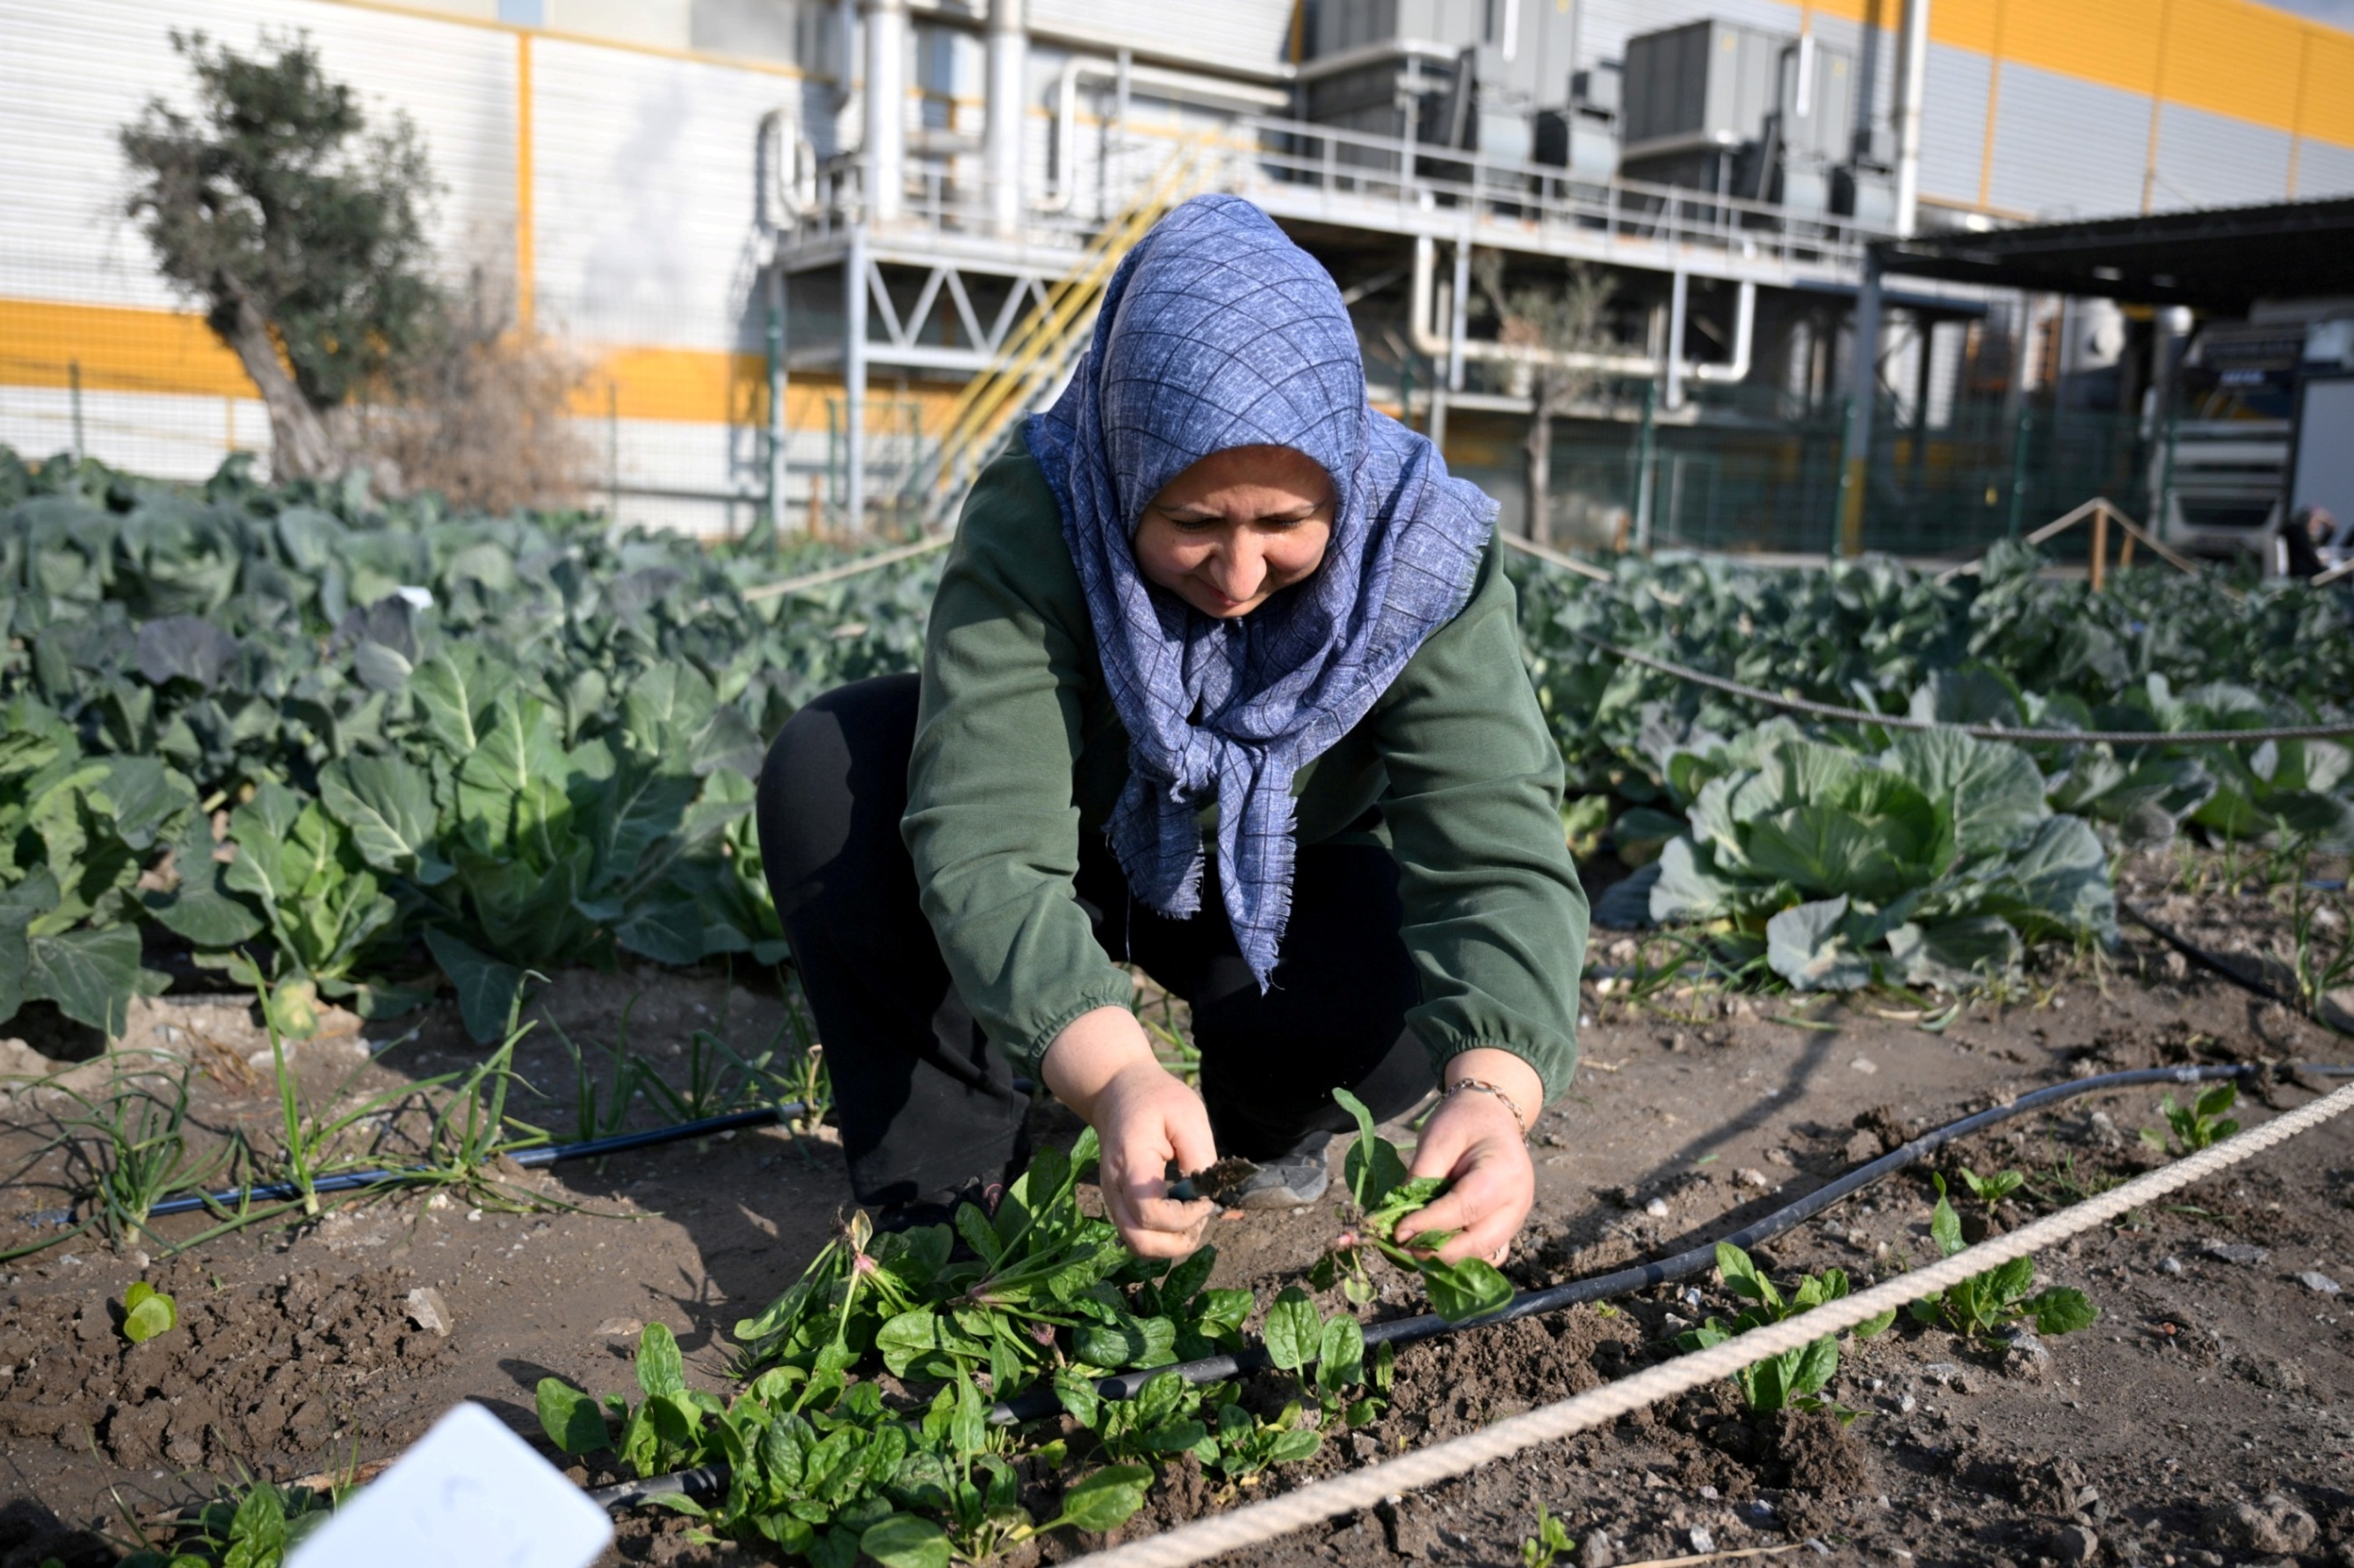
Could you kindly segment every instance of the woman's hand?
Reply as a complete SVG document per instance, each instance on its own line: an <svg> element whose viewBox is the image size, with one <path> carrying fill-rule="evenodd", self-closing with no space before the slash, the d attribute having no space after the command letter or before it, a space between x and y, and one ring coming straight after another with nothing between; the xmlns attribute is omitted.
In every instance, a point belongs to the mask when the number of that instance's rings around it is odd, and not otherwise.
<svg viewBox="0 0 2354 1568"><path fill-rule="evenodd" d="M1450 1094L1426 1121L1410 1169L1411 1176L1447 1176L1451 1183L1441 1198L1399 1222L1395 1239L1403 1245L1412 1236L1426 1233L1459 1232L1437 1249L1438 1259L1450 1264L1472 1256L1500 1265L1534 1202L1534 1174L1521 1121L1497 1095L1477 1090ZM1500 1088L1524 1118L1532 1118L1543 1104L1542 1080L1525 1062L1501 1050L1478 1049L1456 1055L1445 1065L1447 1085L1472 1078Z"/></svg>
<svg viewBox="0 0 2354 1568"><path fill-rule="evenodd" d="M1181 1202L1166 1198L1166 1169L1172 1159L1182 1171L1204 1171L1217 1158L1206 1112L1200 1097L1160 1065L1134 1015L1123 1008L1092 1010L1064 1028L1041 1060L1042 1075L1051 1093L1095 1128L1102 1148L1099 1182L1111 1218L1130 1249L1144 1257L1182 1257L1197 1248L1214 1207L1205 1201Z"/></svg>

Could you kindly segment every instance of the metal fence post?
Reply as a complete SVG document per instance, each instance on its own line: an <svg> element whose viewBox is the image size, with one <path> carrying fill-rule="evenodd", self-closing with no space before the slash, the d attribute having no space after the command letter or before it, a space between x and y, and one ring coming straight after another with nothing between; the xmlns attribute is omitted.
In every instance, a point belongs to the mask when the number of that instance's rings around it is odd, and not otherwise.
<svg viewBox="0 0 2354 1568"><path fill-rule="evenodd" d="M1882 310L1882 268L1876 255L1866 249L1863 279L1858 295L1853 328L1851 381L1843 446L1840 515L1831 554L1853 556L1862 554L1873 418L1879 375L1879 351Z"/></svg>
<svg viewBox="0 0 2354 1568"><path fill-rule="evenodd" d="M87 460L81 376L79 359L69 362L70 405L73 448L77 463Z"/></svg>
<svg viewBox="0 0 2354 1568"><path fill-rule="evenodd" d="M1650 547L1655 486L1655 417L1659 387L1655 378L1645 383L1644 399L1638 432L1636 464L1636 492L1634 501L1634 548L1638 554L1647 553Z"/></svg>
<svg viewBox="0 0 2354 1568"><path fill-rule="evenodd" d="M2007 536L2015 540L2020 537L2022 525L2030 455L2030 442L2033 424L2031 408L2022 403L2015 428L2009 491Z"/></svg>

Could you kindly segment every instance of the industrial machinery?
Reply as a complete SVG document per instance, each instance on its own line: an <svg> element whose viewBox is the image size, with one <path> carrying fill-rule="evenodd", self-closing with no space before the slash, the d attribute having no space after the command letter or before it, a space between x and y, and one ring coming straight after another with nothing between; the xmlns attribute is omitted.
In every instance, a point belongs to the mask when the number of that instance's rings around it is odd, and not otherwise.
<svg viewBox="0 0 2354 1568"><path fill-rule="evenodd" d="M1809 35L1790 36L1713 17L1633 36L1620 58L1581 59L1580 7L1550 6L1516 0L1326 0L1314 12L1313 54L1299 71L1309 121L1414 142L1423 148L1476 151L1491 160L1553 164L1595 182L1617 177L1780 205L1796 214L1850 217L1874 229L1892 227L1895 205L1890 134L1868 132L1860 114L1856 58Z"/></svg>

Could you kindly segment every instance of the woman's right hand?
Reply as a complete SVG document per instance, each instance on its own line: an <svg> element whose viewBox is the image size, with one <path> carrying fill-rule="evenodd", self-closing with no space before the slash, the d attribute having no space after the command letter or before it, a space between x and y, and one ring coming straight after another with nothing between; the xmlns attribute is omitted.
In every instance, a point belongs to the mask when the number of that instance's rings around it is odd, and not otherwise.
<svg viewBox="0 0 2354 1568"><path fill-rule="evenodd" d="M1167 1198L1165 1172L1172 1160L1181 1171L1204 1171L1217 1158L1205 1108L1199 1096L1161 1065L1135 1016L1123 1007L1092 1010L1066 1027L1049 1046L1040 1065L1048 1090L1096 1128L1101 1147L1099 1182L1111 1218L1129 1248L1143 1257L1181 1258L1197 1248L1214 1207L1205 1201L1182 1202Z"/></svg>

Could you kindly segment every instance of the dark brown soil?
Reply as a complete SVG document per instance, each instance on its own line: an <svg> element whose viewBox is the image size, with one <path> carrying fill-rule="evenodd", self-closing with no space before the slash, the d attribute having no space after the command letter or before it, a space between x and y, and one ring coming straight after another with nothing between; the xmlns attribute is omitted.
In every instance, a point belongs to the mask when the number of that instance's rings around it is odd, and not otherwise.
<svg viewBox="0 0 2354 1568"><path fill-rule="evenodd" d="M12 1440L94 1438L100 1451L126 1471L156 1467L231 1473L239 1464L288 1476L364 1432L371 1448L404 1428L420 1432L438 1410L396 1414L410 1402L402 1385L443 1368L452 1357L446 1335L415 1326L407 1301L418 1277L407 1267L349 1274L313 1267L270 1283L214 1287L199 1258L184 1256L147 1273L152 1285L175 1298L178 1329L135 1345L119 1332L120 1309L106 1300L50 1294L13 1305L0 1331L0 1366L9 1368L0 1432Z"/></svg>
<svg viewBox="0 0 2354 1568"><path fill-rule="evenodd" d="M2084 1289L2104 1313L2091 1330L2005 1354L1914 1322L1847 1350L1830 1395L1862 1416L1752 1416L1721 1386L1248 1554L1249 1563L1512 1564L1543 1507L1567 1522L1579 1566L1796 1543L1795 1562L2216 1568L2240 1562L2354 1568L2354 1311L2300 1280L2314 1273L2354 1286L2354 1126L2335 1124L2040 1260L2046 1279ZM679 1333L696 1382L724 1391L730 1325L790 1281L835 1219L843 1193L829 1137L769 1129L540 1176L518 1193L563 1207L517 1214L414 1194L153 1263L85 1237L0 1268L0 1564L106 1560L77 1528L108 1531L249 1472L290 1478L396 1452L451 1401L472 1397L527 1433L533 1384L552 1372L600 1393L626 1387L636 1328L659 1319ZM2105 969L2032 976L2012 1001L1979 1001L1938 1033L1898 1001L1681 995L1633 1006L1588 991L1587 1069L1538 1127L1539 1202L1511 1273L1541 1285L1694 1245L1772 1209L1917 1130L2037 1086L2124 1067L2225 1060L2354 1059L2354 1045L2186 966L2132 932ZM1737 1305L1703 1279L1402 1351L1393 1408L1294 1470L1238 1489L1176 1466L1127 1533L1161 1528L1555 1400L1663 1358L1679 1330ZM2023 1170L2029 1184L1978 1229L2016 1224L2158 1161L2137 1135L2158 1122L2158 1087L2094 1095L1949 1150L1940 1169ZM687 1035L723 1019L740 1049L765 1044L777 1004L712 978L564 976L549 1003L567 1030L601 1037L636 991L631 1043L683 1083ZM235 1006L168 999L143 1009L133 1040L196 1064L202 1125L262 1127L273 1111L251 1024ZM1929 1255L1925 1172L1886 1181L1764 1249L1779 1277L1837 1266L1863 1281ZM38 1149L71 1108L50 1093L0 1103L0 1249L31 1241L66 1203L73 1171ZM370 1064L347 1037L304 1049L303 1080L339 1103L479 1059L437 1011L418 1041ZM1221 1281L1270 1287L1300 1280L1338 1222L1322 1207L1216 1225ZM2278 938L2276 905L2211 890L2189 901L2186 926L2215 943ZM684 1520L631 1518L610 1562L750 1561L689 1542ZM111 1306L141 1277L177 1297L184 1326L143 1348L122 1343ZM570 1059L546 1036L527 1044L526 1075L550 1095L515 1110L569 1137ZM2285 1078L2241 1102L2246 1124L2311 1097L2319 1083ZM447 1339L417 1324L409 1292L432 1287L448 1309ZM1097 1542L1049 1541L1013 1564L1062 1560ZM1375 1315L1418 1309L1394 1275ZM196 1219L158 1224L167 1238L203 1229Z"/></svg>

